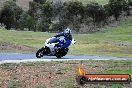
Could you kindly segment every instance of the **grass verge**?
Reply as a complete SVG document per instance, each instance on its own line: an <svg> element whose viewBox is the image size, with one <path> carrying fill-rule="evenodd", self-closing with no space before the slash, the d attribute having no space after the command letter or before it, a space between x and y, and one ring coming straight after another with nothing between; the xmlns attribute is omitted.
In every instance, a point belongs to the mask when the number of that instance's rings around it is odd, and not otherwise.
<svg viewBox="0 0 132 88"><path fill-rule="evenodd" d="M107 28L95 33L89 34L73 34L74 39L78 42L75 45L70 47L70 51L69 54L80 55L102 55L120 57L132 57L132 29L132 19L129 19L129 20L121 22L120 23L117 27L111 27ZM12 52L18 52L16 51L23 52L27 50L23 49L21 50L23 51L18 51L20 50L19 47L23 48L24 47L29 50L26 52L30 52L32 50L38 50L35 48L40 48L43 46L44 42L46 39L51 37L55 35L56 33L38 32L17 31L13 31L13 30L8 31L4 29L0 29L0 48L1 46L2 48L5 44L6 43L8 44L6 45L11 45L11 47L14 43L16 46L14 46L19 48L16 50L12 49L11 50L7 49L5 51L10 51L12 50ZM4 42L3 46L1 44ZM33 48L35 49L30 49ZM4 48L3 51L4 52ZM2 50L1 48L0 49Z"/></svg>

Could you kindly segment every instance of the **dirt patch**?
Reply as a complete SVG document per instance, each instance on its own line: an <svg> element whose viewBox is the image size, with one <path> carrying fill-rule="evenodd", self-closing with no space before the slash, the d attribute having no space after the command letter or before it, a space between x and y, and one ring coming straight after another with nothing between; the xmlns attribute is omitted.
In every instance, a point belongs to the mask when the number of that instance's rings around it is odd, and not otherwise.
<svg viewBox="0 0 132 88"><path fill-rule="evenodd" d="M15 52L19 51L20 52L30 52L31 53L36 51L37 49L33 47L22 45L15 44L6 42L0 42L0 51L4 51Z"/></svg>
<svg viewBox="0 0 132 88"><path fill-rule="evenodd" d="M102 61L82 61L84 62L76 61L66 61L64 62L36 62L28 63L10 64L1 64L0 67L0 87L3 88L11 87L14 88L99 88L97 87L104 88L125 88L131 88L132 84L120 84L116 86L113 84L87 84L83 86L79 86L76 82L76 70L77 66L81 63L87 68L87 73L96 73L105 71L110 70L125 70L127 68L128 70L132 68L132 66L130 62L120 61L122 62ZM115 65L116 65L116 69L115 69ZM124 67L123 69L121 68ZM13 87L14 86L16 87Z"/></svg>

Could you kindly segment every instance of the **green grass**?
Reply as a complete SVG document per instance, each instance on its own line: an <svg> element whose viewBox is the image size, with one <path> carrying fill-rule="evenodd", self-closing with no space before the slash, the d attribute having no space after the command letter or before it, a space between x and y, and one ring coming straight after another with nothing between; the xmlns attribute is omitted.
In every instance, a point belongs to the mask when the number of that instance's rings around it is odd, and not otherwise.
<svg viewBox="0 0 132 88"><path fill-rule="evenodd" d="M106 74L128 74L132 75L132 69L128 69L130 70L110 70L103 72Z"/></svg>
<svg viewBox="0 0 132 88"><path fill-rule="evenodd" d="M132 71L131 64L132 66L132 61L126 60L121 60L123 61L120 60L118 61L109 61L109 66L108 67L109 69L102 72L101 73L109 74L107 73L112 74L130 74L132 77ZM105 62L108 64L108 61ZM111 64L111 62L112 62L112 63ZM117 68L116 69L116 67L117 67ZM123 69L123 67L124 67L124 68ZM125 68L126 68L126 69L125 70Z"/></svg>
<svg viewBox="0 0 132 88"><path fill-rule="evenodd" d="M132 57L132 27L131 23L132 25L132 20L128 20L130 21L120 23L120 25L116 27L112 28L108 28L103 30L102 31L91 34L82 34L74 35L75 39L77 39L77 43L76 45L72 47L73 53L84 54L88 54L105 55L121 57ZM73 50L77 49L76 50L76 51Z"/></svg>
<svg viewBox="0 0 132 88"><path fill-rule="evenodd" d="M52 36L54 34L47 33L37 32L33 32L19 31L14 31L0 30L0 41L10 42L13 43L18 44L31 46L36 47L38 47L43 45L43 41Z"/></svg>
<svg viewBox="0 0 132 88"><path fill-rule="evenodd" d="M11 80L10 82L9 80L9 84L8 88L18 88L20 86L19 82Z"/></svg>
<svg viewBox="0 0 132 88"><path fill-rule="evenodd" d="M124 57L132 57L132 21L131 19L120 23L117 27L110 27L106 29L104 29L98 32L90 34L73 34L74 39L78 42L75 45L70 47L70 51L69 54L80 55L105 55L109 56ZM38 48L42 47L46 39L51 37L55 35L56 33L37 32L17 31L9 31L4 29L0 29L0 41L5 42L7 42L22 45L29 46L33 47Z"/></svg>

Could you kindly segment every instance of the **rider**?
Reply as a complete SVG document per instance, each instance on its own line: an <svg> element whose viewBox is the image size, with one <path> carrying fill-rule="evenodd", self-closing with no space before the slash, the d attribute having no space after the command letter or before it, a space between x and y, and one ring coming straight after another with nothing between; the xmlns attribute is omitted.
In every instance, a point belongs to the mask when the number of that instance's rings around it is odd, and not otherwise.
<svg viewBox="0 0 132 88"><path fill-rule="evenodd" d="M63 49L66 48L70 46L72 40L72 33L71 33L71 30L69 28L66 28L63 32L61 32L56 35L54 37L58 38L58 37L64 36L64 39L65 41L62 42L62 41L59 41L59 44L58 45L60 49ZM63 44L62 43L63 43ZM60 44L60 45L59 44ZM62 45L61 44L62 44Z"/></svg>

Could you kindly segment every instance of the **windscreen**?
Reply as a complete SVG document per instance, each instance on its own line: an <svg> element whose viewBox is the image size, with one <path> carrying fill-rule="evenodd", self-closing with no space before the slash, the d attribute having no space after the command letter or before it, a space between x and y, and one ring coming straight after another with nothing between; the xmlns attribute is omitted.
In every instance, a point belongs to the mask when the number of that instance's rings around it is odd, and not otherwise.
<svg viewBox="0 0 132 88"><path fill-rule="evenodd" d="M47 42L50 43L57 43L58 41L58 39L56 38L52 38Z"/></svg>

